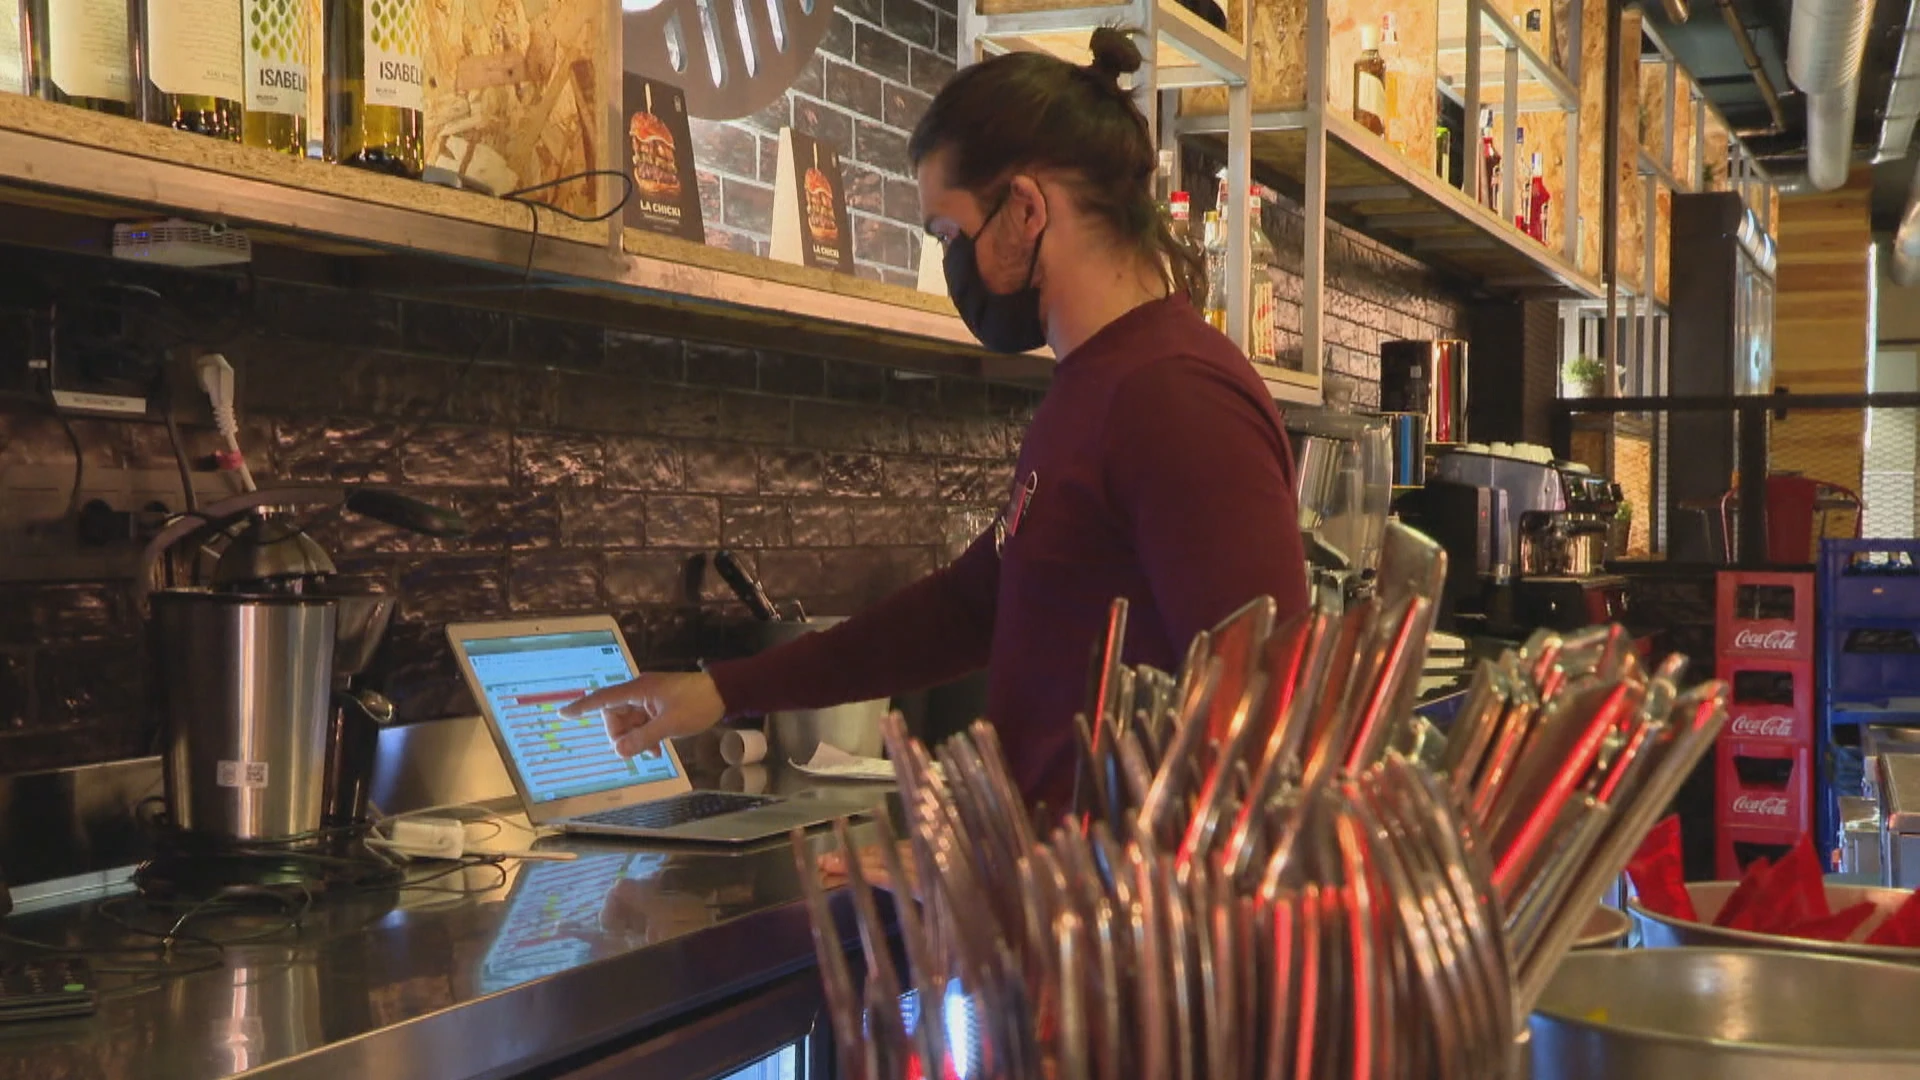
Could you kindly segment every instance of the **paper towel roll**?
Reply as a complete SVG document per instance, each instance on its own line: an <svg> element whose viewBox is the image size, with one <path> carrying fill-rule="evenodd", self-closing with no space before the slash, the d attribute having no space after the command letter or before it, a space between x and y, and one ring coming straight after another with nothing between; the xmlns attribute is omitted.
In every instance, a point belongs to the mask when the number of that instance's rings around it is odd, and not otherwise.
<svg viewBox="0 0 1920 1080"><path fill-rule="evenodd" d="M767 793L771 776L766 766L749 764L728 767L719 777L719 786L722 791L755 795Z"/></svg>
<svg viewBox="0 0 1920 1080"><path fill-rule="evenodd" d="M755 729L729 729L722 733L720 743L721 756L726 765L735 766L754 764L762 761L766 758L768 750L767 738L763 732Z"/></svg>

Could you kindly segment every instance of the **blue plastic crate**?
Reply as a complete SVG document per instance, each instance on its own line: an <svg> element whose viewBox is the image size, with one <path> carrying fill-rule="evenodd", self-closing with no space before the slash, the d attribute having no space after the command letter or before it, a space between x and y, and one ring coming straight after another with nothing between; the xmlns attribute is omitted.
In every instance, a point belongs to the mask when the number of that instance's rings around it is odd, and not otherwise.
<svg viewBox="0 0 1920 1080"><path fill-rule="evenodd" d="M1832 540L1822 540L1818 600L1819 617L1826 628L1854 619L1920 619L1920 540L1894 539L1860 540ZM1885 555L1888 565L1910 567L1910 572L1876 572L1862 561L1877 555Z"/></svg>

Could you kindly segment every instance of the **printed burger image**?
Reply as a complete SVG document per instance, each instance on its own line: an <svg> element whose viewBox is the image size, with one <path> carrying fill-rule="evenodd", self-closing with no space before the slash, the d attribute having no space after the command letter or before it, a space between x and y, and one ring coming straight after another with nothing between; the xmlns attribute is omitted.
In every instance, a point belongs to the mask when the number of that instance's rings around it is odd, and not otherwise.
<svg viewBox="0 0 1920 1080"><path fill-rule="evenodd" d="M827 176L818 166L818 148L816 144L815 151L815 165L807 170L804 179L806 221L809 234L815 242L824 245L837 246L839 238L837 206L832 184Z"/></svg>
<svg viewBox="0 0 1920 1080"><path fill-rule="evenodd" d="M632 115L629 127L632 175L639 193L650 198L676 200L682 193L674 135L664 121L650 111L637 111Z"/></svg>
<svg viewBox="0 0 1920 1080"><path fill-rule="evenodd" d="M629 168L632 190L622 217L626 226L701 243L705 238L694 168L692 141L684 94L678 87L627 72L624 80L622 98L629 144Z"/></svg>

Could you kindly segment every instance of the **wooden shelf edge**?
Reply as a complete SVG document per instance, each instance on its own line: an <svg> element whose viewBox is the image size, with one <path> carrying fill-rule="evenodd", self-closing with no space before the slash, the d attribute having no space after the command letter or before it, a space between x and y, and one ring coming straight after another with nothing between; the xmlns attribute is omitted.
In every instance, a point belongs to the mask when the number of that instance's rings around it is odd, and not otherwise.
<svg viewBox="0 0 1920 1080"><path fill-rule="evenodd" d="M414 253L519 274L528 264L530 210L521 205L471 193L264 152L173 130L0 93L0 189L0 199L109 219L168 214L244 227L265 243L284 237L337 254ZM628 231L620 254L611 250L609 223L586 225L542 212L533 272L617 295L622 291L790 319L796 327L831 322L943 351L986 358L947 300L903 287L786 264L689 242Z"/></svg>
<svg viewBox="0 0 1920 1080"><path fill-rule="evenodd" d="M1320 376L1298 372L1262 367L1257 370L1274 400L1280 403L1319 406L1323 401L1323 383Z"/></svg>

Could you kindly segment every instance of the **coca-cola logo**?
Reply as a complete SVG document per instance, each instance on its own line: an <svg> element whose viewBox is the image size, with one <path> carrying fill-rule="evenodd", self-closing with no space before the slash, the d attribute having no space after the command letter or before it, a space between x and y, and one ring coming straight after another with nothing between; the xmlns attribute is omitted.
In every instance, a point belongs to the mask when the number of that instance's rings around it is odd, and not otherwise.
<svg viewBox="0 0 1920 1080"><path fill-rule="evenodd" d="M1789 716L1760 717L1743 715L1733 719L1730 725L1731 734L1744 737L1761 737L1790 738L1794 733L1794 719Z"/></svg>
<svg viewBox="0 0 1920 1080"><path fill-rule="evenodd" d="M1738 631L1735 636L1733 644L1735 648L1769 651L1788 651L1796 647L1797 631L1793 629L1776 629L1763 633L1749 628Z"/></svg>
<svg viewBox="0 0 1920 1080"><path fill-rule="evenodd" d="M1733 813L1742 815L1781 818L1787 817L1789 805L1788 798L1784 795L1772 795L1762 796L1740 795L1733 801L1731 809Z"/></svg>

